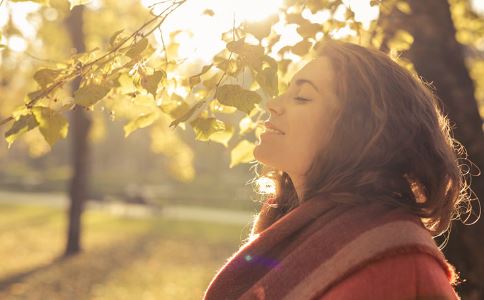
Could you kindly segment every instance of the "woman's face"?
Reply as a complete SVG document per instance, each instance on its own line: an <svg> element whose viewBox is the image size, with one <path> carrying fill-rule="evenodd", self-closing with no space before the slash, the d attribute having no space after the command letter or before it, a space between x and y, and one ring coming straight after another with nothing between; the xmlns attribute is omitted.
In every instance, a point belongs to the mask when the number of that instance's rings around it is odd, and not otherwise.
<svg viewBox="0 0 484 300"><path fill-rule="evenodd" d="M269 125L266 122L266 127L272 125L284 133L274 132L267 128L265 132L260 136L260 143L254 148L254 158L266 165L286 172L291 176L302 176L308 169L316 154L324 147L328 140L332 125L337 113L338 103L333 93L333 74L330 62L327 57L320 57L310 62L297 72L289 84L287 91L274 99L268 101L267 108L270 113Z"/></svg>

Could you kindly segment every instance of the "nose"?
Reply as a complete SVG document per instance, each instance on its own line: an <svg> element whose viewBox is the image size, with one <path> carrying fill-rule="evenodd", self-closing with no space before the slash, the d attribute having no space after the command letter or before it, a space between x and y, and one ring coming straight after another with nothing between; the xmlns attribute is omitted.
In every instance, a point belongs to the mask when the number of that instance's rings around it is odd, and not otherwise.
<svg viewBox="0 0 484 300"><path fill-rule="evenodd" d="M280 115L282 114L283 110L283 108L280 102L281 102L279 98L282 96L278 96L268 100L266 106L268 110L271 114Z"/></svg>

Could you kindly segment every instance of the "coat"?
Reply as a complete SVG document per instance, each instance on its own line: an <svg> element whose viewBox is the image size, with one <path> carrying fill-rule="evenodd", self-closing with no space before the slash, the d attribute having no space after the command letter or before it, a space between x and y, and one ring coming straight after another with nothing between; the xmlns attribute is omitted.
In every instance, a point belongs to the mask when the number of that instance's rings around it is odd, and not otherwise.
<svg viewBox="0 0 484 300"><path fill-rule="evenodd" d="M356 204L338 203L318 196L301 204L242 246L228 260L217 273L205 292L204 299L209 300L238 299L296 300L315 299L402 299L459 299L452 286L456 281L457 277L453 267L449 264L420 219L405 209L375 201L364 204Z"/></svg>

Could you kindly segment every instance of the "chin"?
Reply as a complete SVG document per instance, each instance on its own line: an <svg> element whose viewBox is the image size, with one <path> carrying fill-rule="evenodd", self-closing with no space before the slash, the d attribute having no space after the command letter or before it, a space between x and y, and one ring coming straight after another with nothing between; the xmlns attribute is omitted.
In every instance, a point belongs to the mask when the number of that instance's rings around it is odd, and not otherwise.
<svg viewBox="0 0 484 300"><path fill-rule="evenodd" d="M274 153L267 146L262 143L257 145L256 146L253 151L253 155L256 160L261 163L267 166L273 167L277 167L274 161Z"/></svg>

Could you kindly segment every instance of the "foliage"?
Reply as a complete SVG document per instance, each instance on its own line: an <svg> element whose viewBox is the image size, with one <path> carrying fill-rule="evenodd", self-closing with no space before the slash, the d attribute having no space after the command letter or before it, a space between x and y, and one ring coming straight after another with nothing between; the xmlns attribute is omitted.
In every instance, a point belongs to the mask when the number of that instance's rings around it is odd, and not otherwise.
<svg viewBox="0 0 484 300"><path fill-rule="evenodd" d="M285 89L284 80L289 77L293 68L309 59L320 42L329 38L350 40L366 45L381 46L383 31L377 21L363 22L357 12L340 0L310 1L287 0L277 14L258 21L241 21L221 36L226 48L215 54L210 62L196 66L197 70L191 74L180 74L179 69L184 59L179 52L177 37L184 32L178 31L169 32L170 39L165 42L163 28L165 22L176 9L183 5L192 5L185 0L159 1L150 6L151 18L130 33L124 29L115 29L104 43L98 43L84 53L77 53L50 67L42 66L32 76L38 87L28 94L24 103L16 108L0 125L13 121L5 136L9 146L26 132L38 127L45 139L51 146L67 135L68 122L62 115L79 105L89 111L108 108L115 115L115 105L128 99L134 104L143 102L146 110L133 112L124 128L126 137L137 129L152 126L160 119L168 120L170 128L191 126L196 140L214 141L231 149L232 166L252 160L246 154L252 149L260 131L256 130L263 120L264 112L262 105L267 98L276 96ZM407 31L398 31L387 44L395 54L407 50L413 42L413 37ZM401 0L371 1L371 5L379 8L383 13L395 7L405 13L411 13L410 5ZM82 79L81 85L71 98L58 92L79 75ZM285 42L284 31L296 27L298 38L293 44ZM70 9L91 2L88 0L70 0ZM214 11L209 9L205 13L209 19L214 17ZM411 63L401 60L402 64L411 68ZM52 105L62 97L62 104Z"/></svg>

